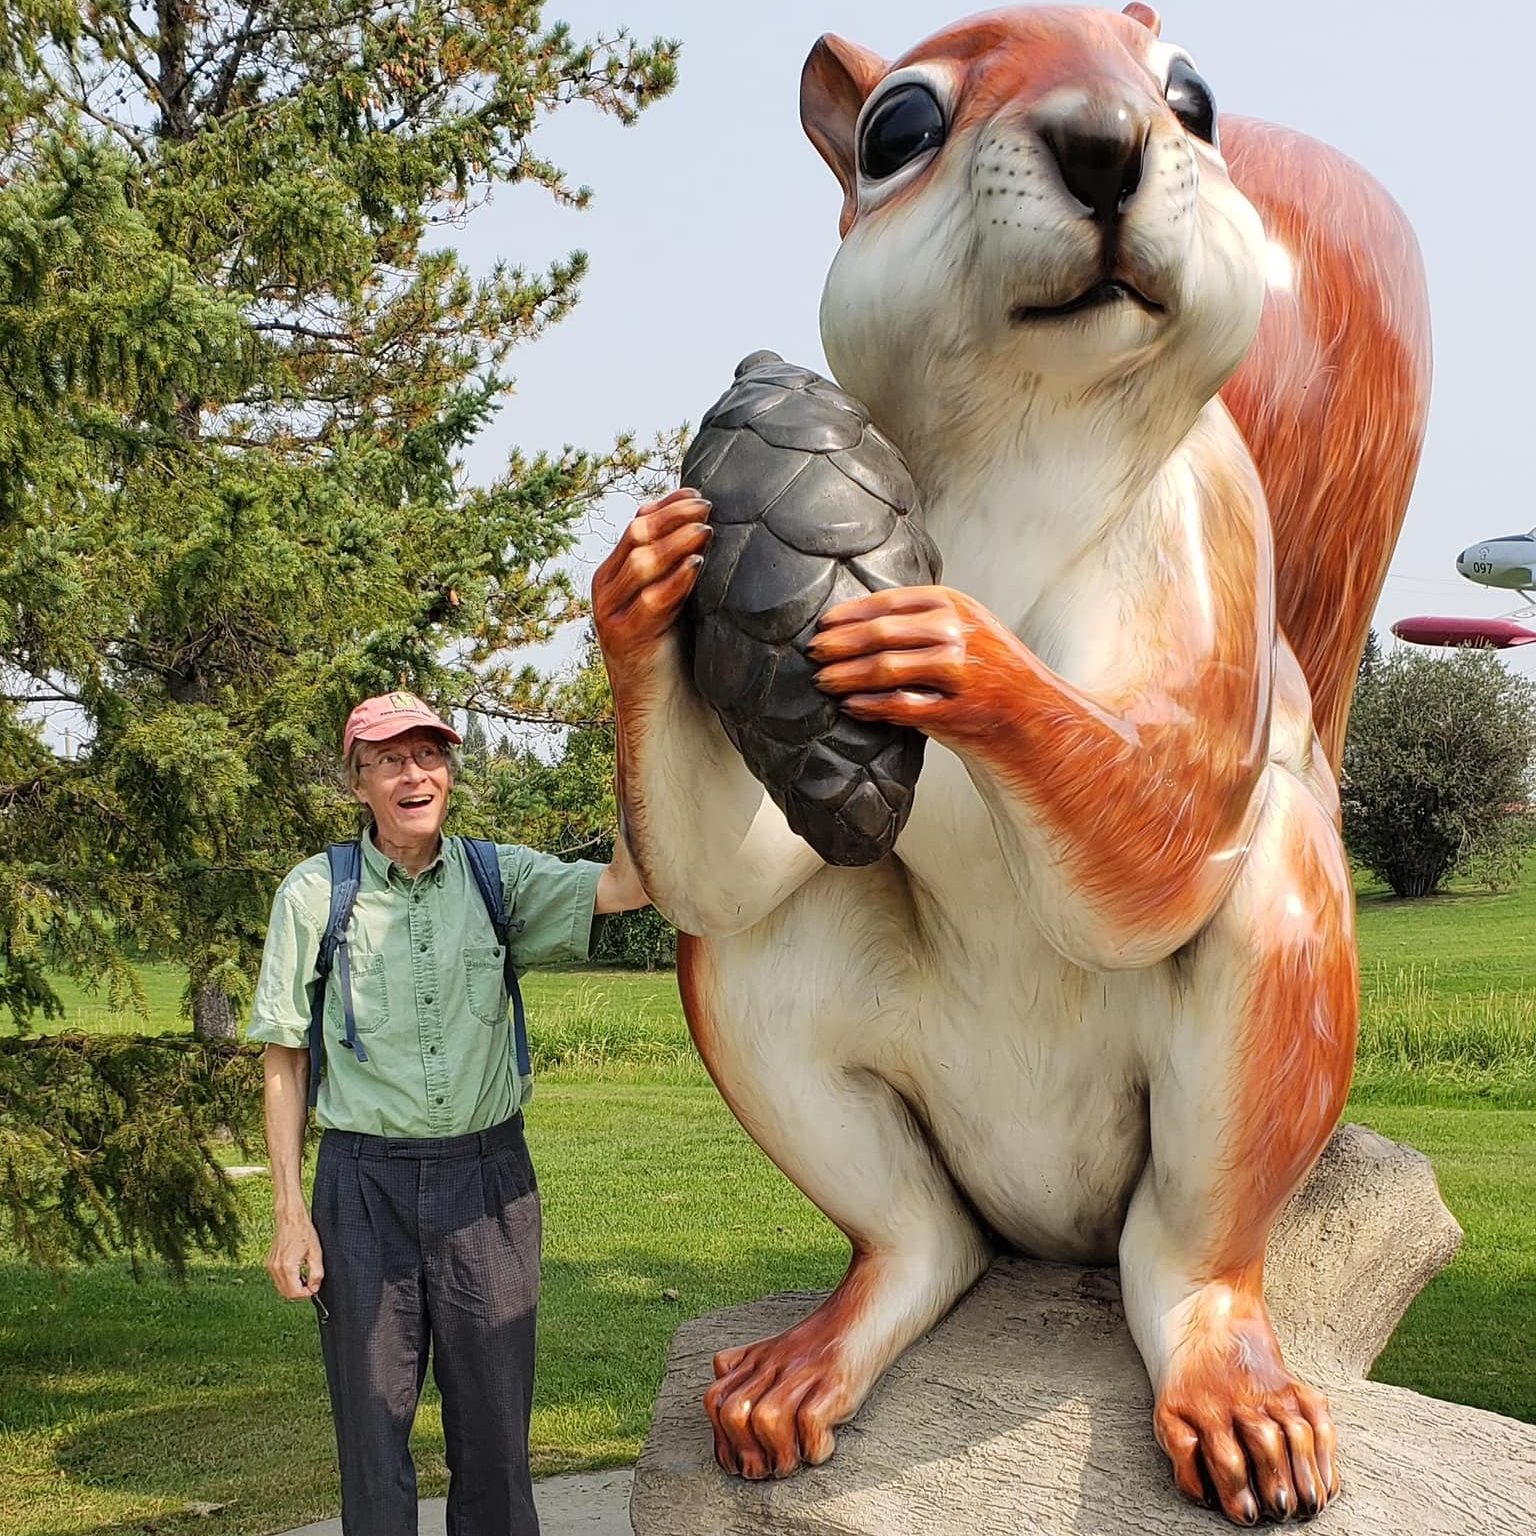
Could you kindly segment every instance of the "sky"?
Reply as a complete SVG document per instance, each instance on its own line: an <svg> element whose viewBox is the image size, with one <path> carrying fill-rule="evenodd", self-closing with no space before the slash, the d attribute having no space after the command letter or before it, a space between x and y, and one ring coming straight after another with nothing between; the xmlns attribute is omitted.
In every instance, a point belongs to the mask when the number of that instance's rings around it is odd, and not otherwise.
<svg viewBox="0 0 1536 1536"><path fill-rule="evenodd" d="M798 125L799 70L816 37L829 30L892 57L971 9L928 0L550 0L545 13L590 36L624 26L637 37L672 36L683 41L679 88L628 129L584 107L556 113L535 136L539 150L596 194L587 211L560 210L532 189L504 190L451 238L478 268L499 257L531 268L580 247L593 263L576 312L513 358L519 391L466 459L472 479L493 477L510 447L602 446L624 429L644 436L697 419L725 387L739 358L764 346L825 372L816 319L823 278L836 247L839 189ZM1530 481L1535 424L1536 311L1528 292L1536 226L1528 169L1536 127L1530 72L1536 49L1536 7L1486 0L1437 9L1367 0L1294 0L1282 7L1242 0L1167 0L1162 35L1190 51L1222 109L1287 124L1327 141L1365 165L1402 204L1418 234L1428 271L1436 350L1434 399L1420 475L1377 617L1380 629L1411 613L1504 614L1520 606L1519 595L1483 590L1455 574L1455 554L1475 540L1536 525ZM629 506L610 506L576 557L582 581L615 538ZM1535 646L1505 654L1515 669L1536 676Z"/></svg>

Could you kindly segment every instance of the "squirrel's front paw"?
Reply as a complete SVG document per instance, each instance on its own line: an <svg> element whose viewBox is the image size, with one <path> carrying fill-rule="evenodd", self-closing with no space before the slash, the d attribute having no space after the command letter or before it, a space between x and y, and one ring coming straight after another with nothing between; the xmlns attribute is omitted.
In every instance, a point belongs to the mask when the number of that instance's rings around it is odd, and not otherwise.
<svg viewBox="0 0 1536 1536"><path fill-rule="evenodd" d="M712 507L691 489L682 488L657 501L641 505L613 552L601 563L592 580L593 623L606 660L619 666L648 653L672 628L697 579L713 531L707 521Z"/></svg>
<svg viewBox="0 0 1536 1536"><path fill-rule="evenodd" d="M980 604L963 593L942 586L891 588L828 609L807 652L820 667L815 680L820 688L841 698L843 708L853 716L912 726L938 739L988 732L997 725L997 711L1008 698L1007 680L1028 657L1022 643Z"/></svg>

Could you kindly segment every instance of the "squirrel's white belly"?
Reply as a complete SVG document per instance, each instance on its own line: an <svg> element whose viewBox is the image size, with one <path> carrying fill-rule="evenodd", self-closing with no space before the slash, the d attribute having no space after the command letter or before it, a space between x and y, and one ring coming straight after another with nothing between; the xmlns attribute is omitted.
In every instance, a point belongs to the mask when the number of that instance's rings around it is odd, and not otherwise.
<svg viewBox="0 0 1536 1536"><path fill-rule="evenodd" d="M1150 1009L1166 1014L1165 979L1160 966L1137 972L1095 973L1071 964L1049 945L1033 924L1000 859L987 810L957 758L931 743L914 809L896 850L908 874L916 956L911 1023L881 1031L874 1067L898 1088L923 1123L955 1182L988 1223L1011 1245L1046 1258L1084 1262L1113 1260L1126 1206L1148 1155L1148 1112L1139 1049Z"/></svg>

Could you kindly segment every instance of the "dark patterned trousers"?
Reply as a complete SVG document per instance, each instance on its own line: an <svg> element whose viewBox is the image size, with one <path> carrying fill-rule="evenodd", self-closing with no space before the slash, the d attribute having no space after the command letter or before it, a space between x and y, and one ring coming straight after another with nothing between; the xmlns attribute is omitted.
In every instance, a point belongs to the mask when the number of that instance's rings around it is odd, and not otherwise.
<svg viewBox="0 0 1536 1536"><path fill-rule="evenodd" d="M541 1230L539 1197L519 1115L491 1130L452 1138L394 1139L327 1130L321 1140L312 1207L325 1267L317 1309L339 1454L344 1536L417 1536L417 1474L407 1445L429 1357L440 1390L450 1485L447 1504L448 1536L539 1536L527 1456L534 1368Z"/></svg>

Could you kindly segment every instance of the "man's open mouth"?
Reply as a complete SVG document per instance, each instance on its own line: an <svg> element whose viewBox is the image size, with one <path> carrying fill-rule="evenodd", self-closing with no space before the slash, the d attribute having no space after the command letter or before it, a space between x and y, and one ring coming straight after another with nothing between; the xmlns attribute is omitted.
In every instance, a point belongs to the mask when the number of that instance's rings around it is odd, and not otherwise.
<svg viewBox="0 0 1536 1536"><path fill-rule="evenodd" d="M1010 319L1018 325L1038 320L1061 318L1126 301L1132 302L1151 314L1162 314L1165 307L1153 301L1129 284L1117 279L1102 279L1072 300L1056 306L1040 306L1018 305L1010 311Z"/></svg>
<svg viewBox="0 0 1536 1536"><path fill-rule="evenodd" d="M422 795L420 796L406 797L397 802L400 808L407 810L425 808L431 804L434 797L430 795Z"/></svg>

